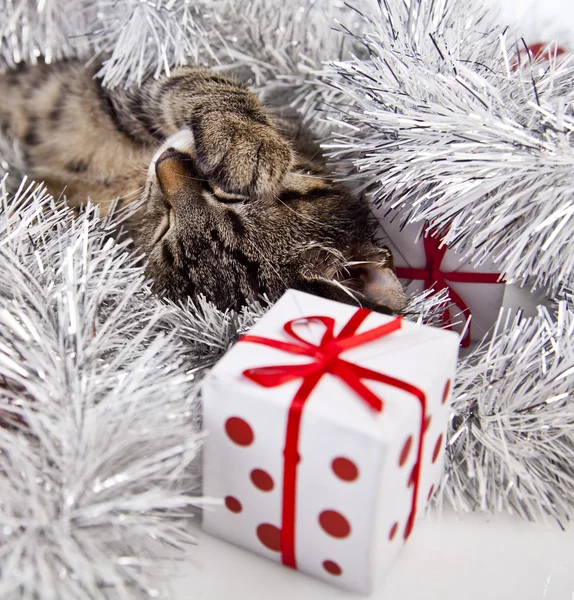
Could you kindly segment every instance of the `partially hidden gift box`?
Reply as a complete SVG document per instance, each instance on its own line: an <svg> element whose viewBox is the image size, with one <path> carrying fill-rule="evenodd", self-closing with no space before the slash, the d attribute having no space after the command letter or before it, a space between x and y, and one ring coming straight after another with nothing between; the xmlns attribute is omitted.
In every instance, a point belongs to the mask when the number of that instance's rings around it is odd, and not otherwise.
<svg viewBox="0 0 574 600"><path fill-rule="evenodd" d="M403 284L407 286L410 293L418 293L431 288L437 292L443 289L447 289L450 305L445 307L443 314L443 325L451 327L462 335L462 347L468 347L471 341L480 340L491 331L498 317L505 291L505 282L498 268L492 261L486 260L479 265L475 265L467 258L463 258L448 247L440 238L430 234L426 230L427 223L410 223L404 227L400 226L399 214L392 221L388 214L386 219L381 219L381 225L387 241L393 253L396 272Z"/></svg>
<svg viewBox="0 0 574 600"><path fill-rule="evenodd" d="M328 582L367 594L406 540L441 479L446 431L449 417L449 398L456 366L459 336L455 333L372 312L291 290L220 360L202 384L204 428L207 433L204 450L204 495L223 499L223 503L203 512L203 528L209 533Z"/></svg>

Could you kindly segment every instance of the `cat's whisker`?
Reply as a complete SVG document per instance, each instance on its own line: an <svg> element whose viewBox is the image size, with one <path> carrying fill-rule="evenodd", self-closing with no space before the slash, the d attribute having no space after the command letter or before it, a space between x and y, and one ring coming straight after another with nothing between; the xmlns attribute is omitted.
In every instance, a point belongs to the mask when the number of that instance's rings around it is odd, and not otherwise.
<svg viewBox="0 0 574 600"><path fill-rule="evenodd" d="M182 175L182 178L187 179L185 180L204 182L209 182L210 180L206 178L195 177L187 175Z"/></svg>
<svg viewBox="0 0 574 600"><path fill-rule="evenodd" d="M334 279L329 282L340 289L350 297L351 299L359 304L359 306L362 306L361 301L354 292L345 286L344 287L343 283L335 279Z"/></svg>
<svg viewBox="0 0 574 600"><path fill-rule="evenodd" d="M325 180L325 176L323 175L315 175L310 173L306 173L299 172L295 173L299 176L312 179L321 180Z"/></svg>
<svg viewBox="0 0 574 600"><path fill-rule="evenodd" d="M131 197L139 195L146 188L143 186L139 186L139 187L135 189L125 193L120 196L119 195L120 200L123 200L131 198ZM100 200L99 199L98 204L108 204L116 201L114 200L116 199L106 199L104 200Z"/></svg>
<svg viewBox="0 0 574 600"><path fill-rule="evenodd" d="M384 261L364 260L360 261L351 261L345 262L343 266L346 267L358 266L371 265L382 267L386 267L387 265Z"/></svg>
<svg viewBox="0 0 574 600"><path fill-rule="evenodd" d="M124 196L130 196L139 193L145 189L145 187L146 186L142 185L126 193Z"/></svg>

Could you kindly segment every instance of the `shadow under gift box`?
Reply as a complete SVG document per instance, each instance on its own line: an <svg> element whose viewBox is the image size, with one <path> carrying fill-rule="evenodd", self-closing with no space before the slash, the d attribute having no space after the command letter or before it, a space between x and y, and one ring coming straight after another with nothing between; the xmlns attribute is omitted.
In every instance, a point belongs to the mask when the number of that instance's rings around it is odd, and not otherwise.
<svg viewBox="0 0 574 600"><path fill-rule="evenodd" d="M292 404L304 379L298 378L268 388L245 377L244 371L263 367L310 364L319 359L243 340L235 344L208 375L203 384L204 429L207 433L204 450L204 495L223 499L222 505L204 510L203 527L206 532L341 587L368 594L399 550L441 479L443 468L443 451L449 415L449 398L456 365L459 340L458 334L401 320L399 328L375 340L342 351L337 358L381 374L401 385L378 382L365 378L360 381L382 401L382 411L375 410L338 375L336 365L322 375L306 399L299 415ZM313 346L321 346L325 325L302 317L328 316L334 319L334 336L360 311L364 318L356 334L393 322L397 318L365 311L290 289L248 334L303 346L284 329L285 323L298 318L294 331ZM293 478L288 473L286 455L299 457ZM298 437L295 441L286 434L289 421L290 432L297 423ZM288 535L289 521L294 525Z"/></svg>

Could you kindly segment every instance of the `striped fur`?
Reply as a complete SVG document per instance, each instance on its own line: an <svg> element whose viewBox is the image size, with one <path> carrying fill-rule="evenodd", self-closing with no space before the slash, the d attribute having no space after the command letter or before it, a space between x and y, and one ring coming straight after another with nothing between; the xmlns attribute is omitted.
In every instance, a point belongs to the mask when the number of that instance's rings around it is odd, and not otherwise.
<svg viewBox="0 0 574 600"><path fill-rule="evenodd" d="M209 70L186 68L175 72L170 78L148 81L141 88L111 91L101 87L91 71L74 60L51 65L25 66L0 76L0 129L16 137L22 146L31 176L44 180L55 195L64 191L69 204L79 207L90 197L106 213L111 201L120 196L125 203L143 196L146 205L131 222L135 242L147 255L148 271L158 291L174 298L202 293L221 308L238 307L264 293L273 301L289 286L344 301L397 310L404 306L404 294L393 273L392 256L387 248L377 248L370 240L366 206L329 178L318 150L291 120L280 119L264 109L247 87Z"/></svg>

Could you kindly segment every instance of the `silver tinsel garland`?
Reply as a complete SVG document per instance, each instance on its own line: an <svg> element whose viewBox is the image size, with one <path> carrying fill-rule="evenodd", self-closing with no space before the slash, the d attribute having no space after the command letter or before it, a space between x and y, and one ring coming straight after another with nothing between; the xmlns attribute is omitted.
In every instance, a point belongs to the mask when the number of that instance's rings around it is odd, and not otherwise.
<svg viewBox="0 0 574 600"><path fill-rule="evenodd" d="M564 526L571 519L574 500L574 404L572 396L572 380L574 376L574 309L571 301L562 300L555 306L553 315L544 307L539 307L537 317L528 318L501 311L492 341L483 343L459 365L456 391L447 450L448 468L438 497L465 511L510 510L529 520L533 520L552 515Z"/></svg>
<svg viewBox="0 0 574 600"><path fill-rule="evenodd" d="M335 117L342 128L328 146L337 165L350 171L349 177L371 190L375 203L393 210L406 209L409 221L426 221L443 234L444 242L479 264L485 257L495 261L509 282L517 282L558 292L574 271L574 210L571 205L574 188L574 88L574 63L570 57L553 56L548 64L534 63L520 53L525 44L501 27L494 27L474 5L465 1L434 3L429 1L413 2L418 10L408 10L408 3L390 3L371 19L372 30L358 39L368 52L369 60L357 58L334 64L324 70L322 77L351 101L351 107Z"/></svg>
<svg viewBox="0 0 574 600"><path fill-rule="evenodd" d="M451 0L387 0L350 7L340 1L208 0L0 0L0 64L75 56L105 61L99 75L107 86L130 85L189 62L236 70L269 100L291 105L324 136L336 172L389 210L403 209L411 220L427 220L454 246L478 263L487 256L496 260L508 279L548 289L550 301L532 319L502 311L492 339L482 342L460 363L447 450L447 472L436 499L460 510L513 511L528 519L551 516L564 525L574 513L574 403L574 347L572 199L574 185L572 61L562 55L545 64L515 63L523 44L474 3ZM149 294L138 259L113 234L122 214L101 221L92 207L77 219L39 186L21 179L26 167L13 142L0 138L0 173L11 170L0 186L0 452L0 598L153 597L159 593L153 560L192 541L186 525L200 499L200 474L196 460L201 439L195 390L202 375L265 310L265 299L239 313L218 311L199 297L181 305L165 304ZM410 301L409 318L435 323L446 296L427 293Z"/></svg>
<svg viewBox="0 0 574 600"><path fill-rule="evenodd" d="M145 288L141 269L122 243L114 242L105 223L100 222L90 206L79 219L45 193L43 187L24 180L17 193L9 199L2 180L0 194L0 390L0 598L101 598L109 587L121 597L130 597L134 589L154 595L153 560L168 544L179 548L193 540L182 522L193 514L190 508L200 502L192 495L199 493L196 458L200 444L194 378L187 371L181 347L172 335L162 333L161 322L170 311L159 304Z"/></svg>

